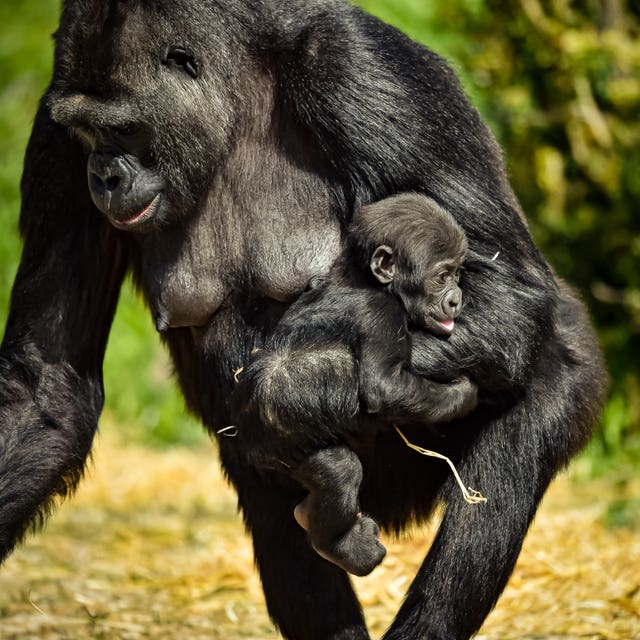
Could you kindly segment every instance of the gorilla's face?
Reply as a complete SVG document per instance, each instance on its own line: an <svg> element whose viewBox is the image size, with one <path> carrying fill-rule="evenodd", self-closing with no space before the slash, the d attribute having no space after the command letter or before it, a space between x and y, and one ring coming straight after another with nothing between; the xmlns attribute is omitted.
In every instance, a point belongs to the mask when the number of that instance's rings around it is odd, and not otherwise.
<svg viewBox="0 0 640 640"><path fill-rule="evenodd" d="M237 67L241 48L230 40L237 29L224 29L224 22L229 16L215 15L213 8L192 0L165 2L71 2L65 3L61 26L56 35L56 57L54 75L48 102L54 120L70 129L86 147L88 185L94 205L119 229L147 230L192 212L207 194L213 175L228 150L238 111L237 80L229 70ZM219 34L204 33L216 27Z"/></svg>

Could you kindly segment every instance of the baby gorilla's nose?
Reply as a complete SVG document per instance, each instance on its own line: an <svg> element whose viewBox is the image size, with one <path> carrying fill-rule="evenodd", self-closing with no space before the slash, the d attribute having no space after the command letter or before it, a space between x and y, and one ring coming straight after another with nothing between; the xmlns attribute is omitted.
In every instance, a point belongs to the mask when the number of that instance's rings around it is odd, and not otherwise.
<svg viewBox="0 0 640 640"><path fill-rule="evenodd" d="M446 294L442 303L443 311L449 318L455 318L459 314L461 305L462 297L461 291L457 286L455 289L450 291Z"/></svg>

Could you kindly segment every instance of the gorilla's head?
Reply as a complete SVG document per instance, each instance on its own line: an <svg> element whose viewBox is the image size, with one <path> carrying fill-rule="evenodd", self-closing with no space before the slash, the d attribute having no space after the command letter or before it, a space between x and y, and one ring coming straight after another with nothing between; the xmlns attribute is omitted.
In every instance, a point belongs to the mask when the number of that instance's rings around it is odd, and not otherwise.
<svg viewBox="0 0 640 640"><path fill-rule="evenodd" d="M220 3L206 3L195 0L110 0L66 0L59 30L55 35L56 47L54 74L48 100L52 118L80 139L86 148L88 184L94 204L117 228L147 230L193 211L206 195L215 173L229 149L241 109L239 69L248 50L243 34L248 32L246 22L232 5L220 9Z"/></svg>

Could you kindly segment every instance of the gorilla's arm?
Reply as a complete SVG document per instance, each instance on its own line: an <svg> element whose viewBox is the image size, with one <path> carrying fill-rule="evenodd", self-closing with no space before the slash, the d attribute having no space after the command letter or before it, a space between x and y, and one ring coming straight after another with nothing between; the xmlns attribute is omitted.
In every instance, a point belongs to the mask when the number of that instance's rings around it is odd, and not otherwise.
<svg viewBox="0 0 640 640"><path fill-rule="evenodd" d="M85 167L79 145L72 142L65 130L53 124L43 100L27 151L22 184L23 203L20 226L24 241L22 258L12 294L10 312L0 354L0 562L32 524L39 524L51 505L53 496L66 494L80 477L92 442L103 400L102 361L107 338L125 268L124 254L114 234L88 200L85 184Z"/></svg>
<svg viewBox="0 0 640 640"><path fill-rule="evenodd" d="M385 640L400 640L417 637L436 640L468 638L476 632L504 589L519 555L522 543L542 497L553 477L585 443L602 405L604 392L603 362L584 308L561 282L562 298L558 305L553 328L541 350L540 360L532 374L525 396L495 419L481 418L479 433L474 434L472 426L469 447L457 462L458 470L469 485L482 488L489 501L473 509L460 499L456 484L449 478L440 495L447 505L438 534ZM429 631L416 634L416 629Z"/></svg>

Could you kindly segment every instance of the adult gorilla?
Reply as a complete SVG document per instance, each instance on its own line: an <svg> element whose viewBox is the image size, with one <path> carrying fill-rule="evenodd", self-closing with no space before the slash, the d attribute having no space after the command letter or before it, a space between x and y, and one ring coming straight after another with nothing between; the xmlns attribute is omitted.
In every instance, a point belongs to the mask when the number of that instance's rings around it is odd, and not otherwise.
<svg viewBox="0 0 640 640"><path fill-rule="evenodd" d="M370 460L361 503L384 527L396 529L427 516L437 498L447 503L439 534L386 638L462 639L476 631L505 586L538 503L553 475L586 440L602 400L603 370L596 341L582 307L548 267L531 240L524 217L506 179L498 147L442 59L359 10L334 0L129 0L66 0L56 42L54 77L38 112L26 157L21 225L25 243L0 358L0 557L5 557L30 525L45 516L55 495L67 493L81 475L103 402L101 363L120 285L127 270L132 270L171 352L187 402L212 432L234 422L228 406L234 373L313 274L325 272L339 250L340 234L353 207L401 191L424 191L452 212L468 234L470 258L463 286L468 305L450 341L417 335L413 364L420 373L452 379L462 371L479 382L486 403L474 415L439 436L408 428L413 440L453 456L465 480L489 496L487 505L471 509L461 501L444 465L416 456L391 432L381 434ZM302 491L277 474L253 469L233 438L220 441L222 464L235 487L254 545L270 613L287 638L358 639L369 637L347 575L315 554L291 515Z"/></svg>

